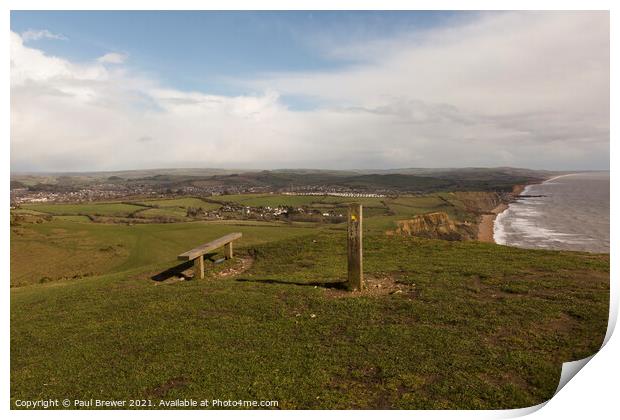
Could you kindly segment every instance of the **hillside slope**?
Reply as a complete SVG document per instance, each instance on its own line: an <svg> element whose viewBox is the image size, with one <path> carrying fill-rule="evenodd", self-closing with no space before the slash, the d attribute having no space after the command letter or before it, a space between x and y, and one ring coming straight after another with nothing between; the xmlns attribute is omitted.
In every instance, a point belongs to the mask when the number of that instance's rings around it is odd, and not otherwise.
<svg viewBox="0 0 620 420"><path fill-rule="evenodd" d="M514 408L535 405L551 397L557 385L562 362L586 357L598 349L606 331L609 294L609 255L524 250L473 242L454 242L369 234L364 241L366 278L399 285L393 292L352 296L329 284L343 280L346 270L344 234L326 229L312 234L244 245L237 254L254 260L248 271L221 278L216 272L233 269L239 261L209 267L209 279L202 281L153 281L150 277L175 264L173 253L148 266L129 267L115 274L20 287L11 290L11 400L49 398L150 399L155 406L164 398L278 400L281 408ZM173 248L187 246L179 235Z"/></svg>

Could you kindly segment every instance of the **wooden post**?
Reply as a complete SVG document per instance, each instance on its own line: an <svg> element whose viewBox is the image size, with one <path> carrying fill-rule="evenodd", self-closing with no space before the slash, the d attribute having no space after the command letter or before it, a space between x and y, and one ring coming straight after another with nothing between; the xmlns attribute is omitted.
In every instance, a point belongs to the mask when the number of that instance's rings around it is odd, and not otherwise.
<svg viewBox="0 0 620 420"><path fill-rule="evenodd" d="M347 242L348 266L348 272L347 283L349 290L363 290L362 253L362 204L350 204L348 211L348 238Z"/></svg>
<svg viewBox="0 0 620 420"><path fill-rule="evenodd" d="M195 259L194 260L194 277L197 277L201 279L204 279L204 257L205 256L201 255Z"/></svg>
<svg viewBox="0 0 620 420"><path fill-rule="evenodd" d="M233 257L233 243L232 241L225 244L225 258L228 259L232 259Z"/></svg>

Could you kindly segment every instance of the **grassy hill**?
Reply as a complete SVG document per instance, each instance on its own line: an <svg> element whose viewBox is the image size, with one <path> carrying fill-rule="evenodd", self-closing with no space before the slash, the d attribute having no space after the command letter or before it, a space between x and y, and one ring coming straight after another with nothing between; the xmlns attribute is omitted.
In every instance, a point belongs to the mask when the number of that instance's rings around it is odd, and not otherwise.
<svg viewBox="0 0 620 420"><path fill-rule="evenodd" d="M535 405L551 397L557 385L562 362L586 357L598 349L606 331L609 295L609 255L527 250L474 242L452 242L386 235L376 228L386 216L369 217L364 241L366 278L371 286L364 294L344 292L336 284L346 276L345 235L342 225L290 224L234 221L218 223L198 222L132 225L94 223L55 215L51 221L23 223L13 228L11 238L11 400L48 398L149 399L156 408L161 400L180 398L208 399L279 400L279 408L512 408ZM207 263L207 279L183 281L165 271L176 264L176 254L233 230L243 232L235 260L216 265ZM415 202L399 202L408 209ZM46 213L30 213L35 219Z"/></svg>
<svg viewBox="0 0 620 420"><path fill-rule="evenodd" d="M420 169L380 170L368 171L355 170L351 171L323 170L265 170L261 171L205 169L160 169L136 171L99 172L89 173L11 174L11 180L14 187L26 186L33 191L68 191L103 183L113 185L133 186L140 185L155 188L168 188L175 189L188 186L201 187L242 187L265 188L273 190L311 186L326 186L368 191L382 190L397 192L415 192L426 193L444 191L510 191L513 185L538 182L551 176L552 172L513 168L485 168L429 169Z"/></svg>

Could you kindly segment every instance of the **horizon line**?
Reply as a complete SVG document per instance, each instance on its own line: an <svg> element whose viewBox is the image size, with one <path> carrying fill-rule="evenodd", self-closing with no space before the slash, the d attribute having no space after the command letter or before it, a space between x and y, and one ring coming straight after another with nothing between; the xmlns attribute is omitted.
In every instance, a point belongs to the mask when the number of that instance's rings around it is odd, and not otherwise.
<svg viewBox="0 0 620 420"><path fill-rule="evenodd" d="M93 170L11 170L9 174L85 174L146 171L195 170L205 170L248 173L253 172L302 171L320 171L343 172L353 172L357 171L370 172L375 171L380 172L406 170L447 170L470 169L517 169L535 171L558 172L609 172L610 168L605 169L601 168L579 169L535 169L526 167L508 166L469 166L455 167L446 166L444 167L408 167L386 168L382 169L378 168L356 168L344 169L322 168L303 167L297 168L289 168L285 167L268 169L264 168L233 168L211 167L158 167L134 169L117 169Z"/></svg>

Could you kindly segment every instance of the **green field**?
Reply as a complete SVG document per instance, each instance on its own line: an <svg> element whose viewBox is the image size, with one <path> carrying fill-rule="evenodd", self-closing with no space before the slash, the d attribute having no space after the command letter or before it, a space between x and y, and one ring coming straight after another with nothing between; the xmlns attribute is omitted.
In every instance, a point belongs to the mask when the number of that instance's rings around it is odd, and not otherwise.
<svg viewBox="0 0 620 420"><path fill-rule="evenodd" d="M282 206L293 206L330 204L343 204L355 202L360 203L364 205L377 206L381 205L382 198L354 198L322 195L292 195L270 194L242 194L238 195L225 195L213 197L216 201L233 202L249 206L269 206L273 207Z"/></svg>
<svg viewBox="0 0 620 420"><path fill-rule="evenodd" d="M143 218L149 219L151 218L155 219L162 218L171 218L177 221L185 221L187 213L185 209L177 207L167 207L163 208L149 208L142 211L138 213L138 217Z"/></svg>
<svg viewBox="0 0 620 420"><path fill-rule="evenodd" d="M160 400L180 398L236 400L278 400L280 408L515 408L536 405L551 397L558 383L562 362L586 357L600 348L607 324L609 295L609 255L526 250L475 242L453 242L384 235L384 230L403 214L417 214L445 206L445 200L431 197L394 199L399 215L366 218L364 270L371 287L366 294L351 294L334 286L346 277L346 239L343 225L243 221L124 224L93 223L77 215L104 208L120 212L124 204L89 204L69 210L40 205L27 208L51 214L73 214L48 221L16 224L11 230L11 399L150 399L157 409ZM237 230L244 235L236 246L237 259L217 265L207 261L207 279L183 281L172 275L166 281L153 281L177 263L176 255L206 241ZM178 202L142 212L181 208ZM455 204L452 211L469 218L464 209ZM274 197L254 196L254 204Z"/></svg>
<svg viewBox="0 0 620 420"><path fill-rule="evenodd" d="M137 219L136 221L179 222L193 220L187 216L187 208L201 208L206 211L212 211L231 203L253 207L305 207L322 211L337 211L337 214L346 214L346 206L352 202L360 202L364 207L366 216L372 226L376 226L384 230L393 228L397 220L410 218L421 214L440 211L445 212L453 219L459 221L475 221L477 216L465 210L462 202L449 193L427 194L429 195L373 198L356 198L329 196L316 196L269 194L249 194L216 196L205 199L190 197L146 200L136 199L132 201L71 204L34 204L24 205L12 212L33 212L58 216L98 216L96 221L100 223L129 222L128 218ZM379 220L371 220L375 217Z"/></svg>
<svg viewBox="0 0 620 420"><path fill-rule="evenodd" d="M186 209L189 207L194 207L196 208L201 207L206 210L210 210L219 208L221 206L219 204L208 202L198 198L192 197L185 197L181 198L164 199L154 200L150 200L138 201L135 203L162 208L175 208Z"/></svg>
<svg viewBox="0 0 620 420"><path fill-rule="evenodd" d="M103 216L107 218L125 218L129 217L150 219L159 218L172 218L182 222L186 217L188 207L202 208L205 210L213 210L218 209L222 205L214 203L210 203L200 199L191 197L183 197L185 198L153 200L136 200L133 202L100 202L73 204L63 204L59 203L47 204L35 204L23 205L20 209L12 210L15 212L34 212L59 216Z"/></svg>
<svg viewBox="0 0 620 420"><path fill-rule="evenodd" d="M129 215L144 208L143 206L121 203L86 203L82 204L39 204L23 205L22 208L55 215L84 215L113 216L120 217Z"/></svg>
<svg viewBox="0 0 620 420"><path fill-rule="evenodd" d="M221 223L199 222L164 224L138 224L131 226L112 224L87 223L63 219L56 219L51 222L25 225L15 228L11 237L11 285L15 286L59 280L70 278L112 273L134 268L147 267L154 264L173 261L177 255L192 247L216 238L232 231L241 231L244 236L240 243L242 247L290 237L310 234L312 230L302 227L273 228L273 226L257 224L244 226L238 226ZM38 263L32 264L34 254Z"/></svg>

